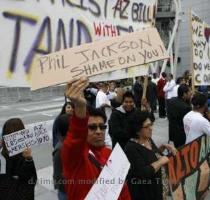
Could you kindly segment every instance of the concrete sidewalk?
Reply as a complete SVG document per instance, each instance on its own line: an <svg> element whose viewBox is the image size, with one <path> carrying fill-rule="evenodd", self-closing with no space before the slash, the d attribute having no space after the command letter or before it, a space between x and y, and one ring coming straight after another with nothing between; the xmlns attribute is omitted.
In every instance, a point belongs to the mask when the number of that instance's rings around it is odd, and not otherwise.
<svg viewBox="0 0 210 200"><path fill-rule="evenodd" d="M36 186L35 193L35 200L58 200L57 196L57 192L55 190L53 191L48 190L44 187L39 184Z"/></svg>

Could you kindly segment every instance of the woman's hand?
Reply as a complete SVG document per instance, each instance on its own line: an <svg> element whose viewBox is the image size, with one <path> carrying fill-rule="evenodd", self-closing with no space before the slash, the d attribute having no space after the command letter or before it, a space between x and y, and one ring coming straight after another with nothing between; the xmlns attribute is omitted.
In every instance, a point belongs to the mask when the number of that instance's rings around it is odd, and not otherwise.
<svg viewBox="0 0 210 200"><path fill-rule="evenodd" d="M156 173L161 167L169 162L169 160L167 156L161 156L158 160L152 163L151 165L154 169Z"/></svg>
<svg viewBox="0 0 210 200"><path fill-rule="evenodd" d="M24 150L22 154L25 159L28 160L32 160L32 152L30 148L28 148Z"/></svg>
<svg viewBox="0 0 210 200"><path fill-rule="evenodd" d="M173 145L169 144L164 144L165 148L169 151L174 155L176 155L177 151L177 150Z"/></svg>
<svg viewBox="0 0 210 200"><path fill-rule="evenodd" d="M166 164L170 161L169 160L167 156L163 156L161 157L160 157L158 161L160 162L161 166Z"/></svg>

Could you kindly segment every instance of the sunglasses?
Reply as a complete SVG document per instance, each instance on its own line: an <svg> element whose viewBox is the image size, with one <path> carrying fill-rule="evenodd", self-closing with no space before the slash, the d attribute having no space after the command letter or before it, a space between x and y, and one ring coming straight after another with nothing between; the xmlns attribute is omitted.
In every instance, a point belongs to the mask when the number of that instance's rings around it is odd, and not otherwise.
<svg viewBox="0 0 210 200"><path fill-rule="evenodd" d="M89 124L88 127L89 130L96 131L98 127L100 130L105 130L107 127L107 125L103 124Z"/></svg>

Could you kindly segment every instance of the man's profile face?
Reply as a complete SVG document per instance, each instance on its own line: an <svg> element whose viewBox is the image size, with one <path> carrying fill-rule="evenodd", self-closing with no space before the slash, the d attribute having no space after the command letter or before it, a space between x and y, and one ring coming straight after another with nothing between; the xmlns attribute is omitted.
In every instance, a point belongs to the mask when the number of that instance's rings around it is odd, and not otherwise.
<svg viewBox="0 0 210 200"><path fill-rule="evenodd" d="M98 116L90 116L88 120L88 133L87 140L88 144L89 144L95 147L100 147L104 146L105 142L105 134L106 126L102 117Z"/></svg>

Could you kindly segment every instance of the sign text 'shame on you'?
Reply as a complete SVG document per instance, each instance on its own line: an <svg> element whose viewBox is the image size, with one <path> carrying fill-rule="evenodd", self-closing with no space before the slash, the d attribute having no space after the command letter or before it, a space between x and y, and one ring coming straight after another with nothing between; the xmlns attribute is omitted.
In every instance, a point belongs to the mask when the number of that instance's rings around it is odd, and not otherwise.
<svg viewBox="0 0 210 200"><path fill-rule="evenodd" d="M58 84L67 82L73 78L78 78L82 76L91 76L134 66L141 65L159 60L168 58L165 48L161 39L156 29L154 28L149 28L140 32L136 32L125 35L103 40L88 44L86 44L72 48L43 56L37 59L36 64L32 71L32 90L46 87Z"/></svg>

